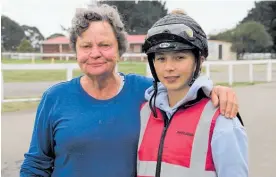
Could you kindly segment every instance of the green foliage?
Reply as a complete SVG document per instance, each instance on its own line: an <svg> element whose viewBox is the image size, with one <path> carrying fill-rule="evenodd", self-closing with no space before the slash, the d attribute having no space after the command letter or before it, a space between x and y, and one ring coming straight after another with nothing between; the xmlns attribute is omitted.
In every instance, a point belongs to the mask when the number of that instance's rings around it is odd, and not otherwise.
<svg viewBox="0 0 276 177"><path fill-rule="evenodd" d="M1 16L1 43L6 51L14 51L18 48L17 47L25 36L24 31L19 24L9 18L5 16Z"/></svg>
<svg viewBox="0 0 276 177"><path fill-rule="evenodd" d="M239 53L248 52L271 52L272 48L276 53L276 1L260 1L255 3L255 7L250 10L247 15L240 23L236 28L220 33L216 35L210 35L210 39L226 41L234 43L233 49ZM272 40L272 46L270 44ZM263 26L259 25L262 24Z"/></svg>
<svg viewBox="0 0 276 177"><path fill-rule="evenodd" d="M276 1L258 1L260 2L255 2L255 7L250 10L248 14L241 22L242 23L250 21L256 21L264 25L265 27L265 28L271 36L273 41L273 45L272 48L276 53Z"/></svg>
<svg viewBox="0 0 276 177"><path fill-rule="evenodd" d="M232 42L233 37L235 32L235 29L232 29L228 30L224 32L220 33L216 35L209 35L209 39L212 40L219 40L228 42Z"/></svg>
<svg viewBox="0 0 276 177"><path fill-rule="evenodd" d="M220 33L216 35L211 35L208 39L214 40L218 40L230 42L232 43L232 51L237 52L238 56L238 60L245 52L255 53L268 52L273 44L270 34L266 31L265 27L262 24L255 21L249 21L239 24L236 28Z"/></svg>
<svg viewBox="0 0 276 177"><path fill-rule="evenodd" d="M27 39L23 39L20 44L17 48L17 52L24 52L22 53L27 52L33 52L34 50L34 49L31 44Z"/></svg>
<svg viewBox="0 0 276 177"><path fill-rule="evenodd" d="M272 42L271 37L263 25L257 22L253 21L248 21L237 26L233 35L232 42L233 42L232 49L237 52L238 55L247 52L252 53L256 52L257 53L264 51L270 46L272 45Z"/></svg>
<svg viewBox="0 0 276 177"><path fill-rule="evenodd" d="M167 14L166 2L156 1L136 1L138 2L132 1L109 1L103 0L99 3L103 3L116 6L122 17L126 28L126 31L130 34L146 34L148 29L159 19Z"/></svg>
<svg viewBox="0 0 276 177"><path fill-rule="evenodd" d="M29 40L32 46L36 51L40 51L40 42L44 40L44 37L36 27L32 27L25 25L20 26L19 24L8 17L3 15L2 17L1 15L1 35L2 33L1 40L1 49L5 49L5 51L10 51L15 52L23 39Z"/></svg>

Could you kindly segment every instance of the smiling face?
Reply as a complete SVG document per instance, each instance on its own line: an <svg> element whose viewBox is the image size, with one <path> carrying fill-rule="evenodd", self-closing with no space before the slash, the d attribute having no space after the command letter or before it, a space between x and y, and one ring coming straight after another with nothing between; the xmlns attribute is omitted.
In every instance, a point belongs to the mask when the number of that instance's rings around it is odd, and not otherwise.
<svg viewBox="0 0 276 177"><path fill-rule="evenodd" d="M118 43L114 33L112 27L108 22L104 21L95 21L91 22L87 30L82 33L77 39L76 46L77 61L81 69L86 75L91 76L101 76L106 74L113 73L115 69L116 63L119 58Z"/></svg>
<svg viewBox="0 0 276 177"><path fill-rule="evenodd" d="M165 52L155 53L154 65L157 76L161 83L166 87L168 91L180 91L188 89L189 87L188 85L191 79L192 75L195 70L195 58L194 54L190 51L175 51L171 52Z"/></svg>

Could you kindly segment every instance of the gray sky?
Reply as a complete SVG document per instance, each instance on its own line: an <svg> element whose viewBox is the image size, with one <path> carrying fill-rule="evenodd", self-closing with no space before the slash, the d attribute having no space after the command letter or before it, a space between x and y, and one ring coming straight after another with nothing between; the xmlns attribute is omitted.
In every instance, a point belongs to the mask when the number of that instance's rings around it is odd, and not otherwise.
<svg viewBox="0 0 276 177"><path fill-rule="evenodd" d="M85 6L90 0L1 0L1 13L11 18L21 25L36 26L45 37L47 37L54 33L62 33L60 25L67 27L70 27L71 19L73 16L76 8ZM167 6L170 11L175 8L182 8L201 25L207 34L213 33L234 27L245 17L250 9L254 7L254 0L234 1L217 1L179 1L167 0Z"/></svg>

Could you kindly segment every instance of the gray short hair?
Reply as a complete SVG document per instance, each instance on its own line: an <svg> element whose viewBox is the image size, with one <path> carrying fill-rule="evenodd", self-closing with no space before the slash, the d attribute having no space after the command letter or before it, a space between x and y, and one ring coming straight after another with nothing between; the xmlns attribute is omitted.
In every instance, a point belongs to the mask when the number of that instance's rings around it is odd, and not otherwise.
<svg viewBox="0 0 276 177"><path fill-rule="evenodd" d="M72 25L69 31L70 35L70 44L74 51L76 51L76 47L77 37L81 35L82 33L88 29L89 25L90 22L97 21L107 21L112 27L116 37L118 44L119 53L120 57L125 51L126 53L127 45L126 32L122 21L119 13L116 7L114 6L110 6L106 4L102 4L95 6L84 9L78 9L78 10L72 20Z"/></svg>

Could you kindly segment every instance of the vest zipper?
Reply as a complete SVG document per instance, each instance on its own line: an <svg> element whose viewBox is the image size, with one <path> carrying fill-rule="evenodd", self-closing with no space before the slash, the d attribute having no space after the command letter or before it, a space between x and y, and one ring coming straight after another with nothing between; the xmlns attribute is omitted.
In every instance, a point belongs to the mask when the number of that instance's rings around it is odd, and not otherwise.
<svg viewBox="0 0 276 177"><path fill-rule="evenodd" d="M177 109L173 114L169 120L165 112L161 110L160 110L162 114L162 117L164 121L164 126L161 137L158 151L157 161L155 177L160 177L161 173L162 156L163 152L165 136L166 136L167 130L174 115L179 109Z"/></svg>
<svg viewBox="0 0 276 177"><path fill-rule="evenodd" d="M161 110L160 110L162 114L162 118L164 119L164 129L163 129L160 141L158 152L157 161L155 177L160 177L161 173L162 156L163 152L165 136L166 136L167 130L173 117L178 110L181 109L187 109L187 108L192 106L196 104L201 100L206 97L202 90L203 89L200 89L197 94L197 97L195 101L191 103L187 103L177 108L177 109L173 114L169 120L165 112Z"/></svg>

